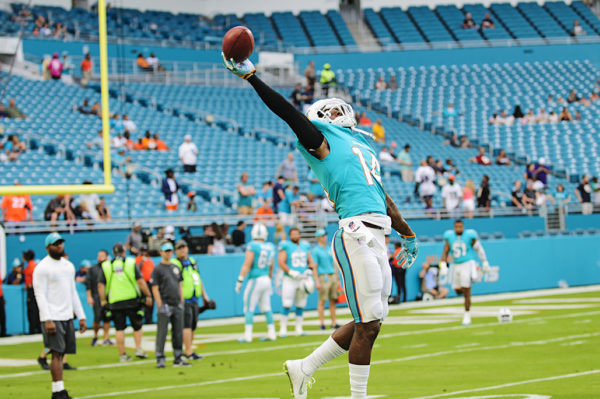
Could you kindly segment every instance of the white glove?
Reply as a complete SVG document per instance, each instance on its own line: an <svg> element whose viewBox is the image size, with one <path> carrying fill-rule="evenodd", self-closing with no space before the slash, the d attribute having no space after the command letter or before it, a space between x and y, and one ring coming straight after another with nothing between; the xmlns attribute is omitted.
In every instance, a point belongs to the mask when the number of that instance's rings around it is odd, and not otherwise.
<svg viewBox="0 0 600 399"><path fill-rule="evenodd" d="M256 70L252 62L248 59L245 60L237 64L233 59L227 60L223 52L222 54L223 63L226 68L234 74L239 77L246 80L255 74Z"/></svg>
<svg viewBox="0 0 600 399"><path fill-rule="evenodd" d="M301 273L295 270L291 269L290 269L288 273L287 273L289 277L291 277L293 279L298 279L302 277Z"/></svg>
<svg viewBox="0 0 600 399"><path fill-rule="evenodd" d="M238 279L235 286L235 290L238 295L241 291L243 283L243 279L238 278Z"/></svg>
<svg viewBox="0 0 600 399"><path fill-rule="evenodd" d="M482 262L482 270L484 274L491 272L491 268L488 261L487 260Z"/></svg>
<svg viewBox="0 0 600 399"><path fill-rule="evenodd" d="M442 276L446 276L448 273L448 269L447 262L443 261L442 260L439 264L439 275Z"/></svg>

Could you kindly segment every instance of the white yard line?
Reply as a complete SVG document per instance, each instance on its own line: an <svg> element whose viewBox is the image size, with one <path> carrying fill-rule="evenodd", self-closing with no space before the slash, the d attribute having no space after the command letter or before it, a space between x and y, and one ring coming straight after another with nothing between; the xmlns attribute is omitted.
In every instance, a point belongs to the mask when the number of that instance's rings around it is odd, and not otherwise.
<svg viewBox="0 0 600 399"><path fill-rule="evenodd" d="M528 380L516 382L508 383L494 386L458 391L436 395L426 396L415 398L412 399L429 399L445 397L468 393L492 390L539 382L551 381L569 378L573 378L588 375L600 373L600 369L597 369L584 372L574 373L555 376Z"/></svg>
<svg viewBox="0 0 600 399"><path fill-rule="evenodd" d="M538 345L542 345L581 338L587 338L595 336L600 336L600 332L598 333L581 334L561 337L550 339L525 342L516 342L504 345L480 347L474 348L465 348L458 350L449 350L404 357L400 358L375 361L370 365L377 365L408 361L447 355L460 354L467 352L502 349ZM210 385L260 379L274 377L281 377L284 373L278 372L279 373L260 374L251 376L239 377L201 382L183 385L173 385L124 391L97 394L80 397L77 399L87 399L103 397L120 396L157 391L205 386ZM330 370L343 368L347 368L347 363L342 365L328 366L322 368L321 370ZM494 388L483 388L473 391L491 389ZM456 394L463 393L458 391Z"/></svg>
<svg viewBox="0 0 600 399"><path fill-rule="evenodd" d="M206 357L218 356L236 354L243 354L292 348L318 346L323 341L313 341L315 342L302 343L287 345L270 346L261 348L253 348L249 347L245 349L200 353ZM445 327L430 329L406 331L402 332L386 334L380 334L377 339L386 339L400 336L419 335L427 333L445 332L457 330L470 330L483 327L497 326L498 322L487 323L472 325L468 327L460 326ZM532 322L530 321L545 319L554 319L571 318L585 316L599 315L600 311L586 312L531 318L518 320L511 322L514 324ZM78 367L78 370L92 370L105 368L134 366L142 364L154 363L154 360L143 360L123 363L115 363L100 365ZM40 374L47 374L47 371L35 371L0 375L0 380L5 379L27 377Z"/></svg>

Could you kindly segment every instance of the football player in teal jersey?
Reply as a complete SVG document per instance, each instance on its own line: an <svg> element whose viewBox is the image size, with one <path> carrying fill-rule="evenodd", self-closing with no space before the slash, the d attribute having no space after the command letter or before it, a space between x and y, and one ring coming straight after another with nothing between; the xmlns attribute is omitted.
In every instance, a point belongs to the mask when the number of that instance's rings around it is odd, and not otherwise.
<svg viewBox="0 0 600 399"><path fill-rule="evenodd" d="M462 325L471 325L470 307L471 303L471 285L472 279L477 267L475 260L477 256L481 260L483 273L488 273L490 268L485 252L478 238L476 231L472 229L465 230L463 221L459 219L455 221L453 230L449 230L444 233L444 248L440 263L440 275L444 277L448 272L447 262L449 253L451 253L453 261L452 270L452 287L458 295L463 295L465 311L462 323Z"/></svg>
<svg viewBox="0 0 600 399"><path fill-rule="evenodd" d="M298 139L296 145L323 187L324 191L340 219L339 228L333 236L332 250L335 261L342 272L346 296L354 320L339 328L319 347L304 359L289 360L284 363L284 369L288 375L294 398L307 398L307 390L313 383L313 372L326 363L348 351L350 389L353 398L366 398L372 348L388 310L387 301L391 291L391 271L388 263L385 236L390 234L392 228L400 234L403 248L398 254L400 267L408 268L413 264L418 254L417 241L413 232L402 216L392 199L386 194L381 180L379 163L374 149L364 135L355 130L356 121L352 107L342 100L334 98L316 101L304 115L282 96L267 85L255 74L256 70L249 60L237 63L222 56L225 67L239 77L248 81L268 108L288 124Z"/></svg>
<svg viewBox="0 0 600 399"><path fill-rule="evenodd" d="M303 312L307 302L308 293L304 281L308 279L314 278L313 287L316 283L318 289L319 287L318 278L316 272L316 266L311 256L309 243L301 240L299 228L293 227L289 229L289 241L282 242L279 246L278 264L284 273L282 280L281 290L282 306L283 308L280 323L280 337L286 337L288 316L292 306L295 305L295 333L299 336L304 334L303 329Z"/></svg>
<svg viewBox="0 0 600 399"><path fill-rule="evenodd" d="M244 337L239 342L252 342L252 337L254 312L257 305L259 306L261 312L265 314L268 329L267 336L268 341L276 339L274 322L270 298L272 294L272 287L271 282L273 271L275 252L275 247L272 243L266 242L268 236L268 232L266 226L260 223L256 223L251 230L251 235L252 241L248 244L244 262L235 287L236 292L240 294L244 279L248 276L248 280L244 294L244 303L245 325Z"/></svg>

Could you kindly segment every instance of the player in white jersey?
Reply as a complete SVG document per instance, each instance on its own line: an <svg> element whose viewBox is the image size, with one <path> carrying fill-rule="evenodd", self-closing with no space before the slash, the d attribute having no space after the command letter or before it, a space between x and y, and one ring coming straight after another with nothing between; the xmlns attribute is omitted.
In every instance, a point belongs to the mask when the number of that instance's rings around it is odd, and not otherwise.
<svg viewBox="0 0 600 399"><path fill-rule="evenodd" d="M264 224L258 223L253 226L251 233L251 237L253 241L248 244L244 262L235 287L237 293L241 292L244 279L248 276L248 280L244 294L244 303L245 325L244 337L239 342L252 342L253 320L254 312L257 305L259 306L261 312L265 314L268 328L267 339L272 340L276 339L275 329L270 299L272 293L271 278L272 280L275 252L275 248L273 244L266 241L268 237L268 231Z"/></svg>

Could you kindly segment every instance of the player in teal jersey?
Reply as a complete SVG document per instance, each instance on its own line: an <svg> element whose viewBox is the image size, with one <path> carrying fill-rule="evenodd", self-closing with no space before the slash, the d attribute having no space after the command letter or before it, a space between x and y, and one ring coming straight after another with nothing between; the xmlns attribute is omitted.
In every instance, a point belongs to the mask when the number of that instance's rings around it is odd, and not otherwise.
<svg viewBox="0 0 600 399"><path fill-rule="evenodd" d="M275 252L275 248L272 243L266 242L268 235L266 226L260 223L256 223L251 230L251 236L252 240L247 247L245 259L235 287L236 292L240 293L244 279L248 276L244 297L245 328L244 335L240 342L252 342L253 320L254 312L257 305L260 307L261 312L265 314L268 328L267 339L272 340L276 339L274 322L270 299L272 292L271 282L273 271Z"/></svg>
<svg viewBox="0 0 600 399"><path fill-rule="evenodd" d="M239 77L248 81L268 108L286 122L298 138L297 146L320 182L333 207L340 217L340 228L333 237L333 252L336 262L342 271L347 299L354 320L335 331L329 339L304 359L285 361L284 368L289 378L294 398L306 398L308 387L312 384L314 372L324 364L348 351L350 384L352 398L366 398L372 348L388 310L387 300L391 291L391 275L385 244L385 235L390 234L392 228L400 234L403 248L398 254L400 266L407 268L414 264L418 251L415 235L383 188L378 161L374 149L364 136L353 129L356 123L352 107L340 99L328 99L315 102L304 115L293 107L286 99L267 85L255 75L256 70L248 59L238 64L222 55L225 67Z"/></svg>
<svg viewBox="0 0 600 399"><path fill-rule="evenodd" d="M449 230L444 233L444 247L440 265L440 275L444 277L448 272L447 262L450 251L453 259L452 272L452 287L458 295L464 295L464 302L465 312L462 325L471 325L470 307L471 303L471 280L477 266L475 260L477 256L482 261L482 269L484 273L489 273L490 267L484 250L478 239L477 233L471 229L464 230L464 224L462 220L456 220L454 224L454 230Z"/></svg>
<svg viewBox="0 0 600 399"><path fill-rule="evenodd" d="M292 306L295 305L295 331L296 335L303 335L303 310L306 305L309 292L307 292L305 288L304 280L313 278L318 289L319 286L316 270L316 266L310 253L310 244L300 240L300 232L297 228L293 227L289 231L289 241L283 241L279 246L278 264L284 273L281 289L282 306L283 308L280 323L280 337L286 337L288 316Z"/></svg>
<svg viewBox="0 0 600 399"><path fill-rule="evenodd" d="M317 266L317 272L320 286L319 293L318 312L321 328L321 330L325 330L325 325L324 312L325 302L329 300L329 306L331 321L331 326L335 329L340 327L336 321L336 301L338 297L339 278L337 272L334 268L331 248L327 248L327 233L322 228L314 234L317 239L317 243L311 251L312 256Z"/></svg>

